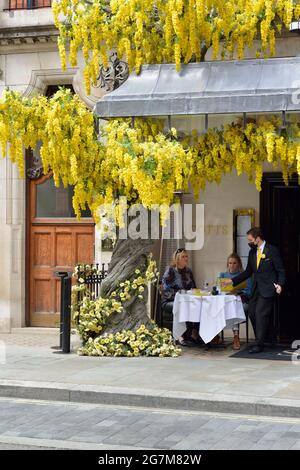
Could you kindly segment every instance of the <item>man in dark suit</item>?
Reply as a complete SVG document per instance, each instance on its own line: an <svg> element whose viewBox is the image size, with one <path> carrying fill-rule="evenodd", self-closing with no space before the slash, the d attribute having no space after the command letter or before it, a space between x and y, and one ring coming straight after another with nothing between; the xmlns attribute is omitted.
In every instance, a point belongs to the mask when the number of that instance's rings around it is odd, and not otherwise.
<svg viewBox="0 0 300 470"><path fill-rule="evenodd" d="M286 278L283 263L278 248L265 242L262 232L259 228L252 228L247 233L248 243L251 249L249 253L248 263L245 271L232 279L226 280L226 284L235 286L253 276L253 286L251 296L249 303L249 316L252 323L256 339L256 343L249 351L249 353L258 353L264 350L264 343L269 325L274 303L274 298L276 294L281 294Z"/></svg>

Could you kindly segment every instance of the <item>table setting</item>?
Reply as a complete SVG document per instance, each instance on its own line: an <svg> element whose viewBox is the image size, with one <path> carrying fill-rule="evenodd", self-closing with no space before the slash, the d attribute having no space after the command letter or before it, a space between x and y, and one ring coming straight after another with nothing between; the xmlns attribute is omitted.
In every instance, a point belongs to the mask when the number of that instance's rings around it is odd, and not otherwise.
<svg viewBox="0 0 300 470"><path fill-rule="evenodd" d="M186 328L185 323L188 322L200 323L199 330L199 334L205 344L209 343L217 335L224 329L231 329L234 324L241 323L246 320L242 302L240 296L229 293L218 292L215 288L212 292L193 289L189 291L182 290L176 293L173 309L173 335L175 339L180 339Z"/></svg>

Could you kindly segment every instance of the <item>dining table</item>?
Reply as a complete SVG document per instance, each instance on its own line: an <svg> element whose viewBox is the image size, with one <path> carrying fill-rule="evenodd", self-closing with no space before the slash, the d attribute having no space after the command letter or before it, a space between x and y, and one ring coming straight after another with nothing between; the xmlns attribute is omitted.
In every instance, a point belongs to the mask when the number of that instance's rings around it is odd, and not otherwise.
<svg viewBox="0 0 300 470"><path fill-rule="evenodd" d="M227 294L211 295L194 295L188 292L184 293L179 292L175 295L173 310L173 335L175 339L179 339L186 329L186 322L199 323L199 334L203 341L207 344L224 329L231 328L235 325L246 321L243 305L240 296Z"/></svg>

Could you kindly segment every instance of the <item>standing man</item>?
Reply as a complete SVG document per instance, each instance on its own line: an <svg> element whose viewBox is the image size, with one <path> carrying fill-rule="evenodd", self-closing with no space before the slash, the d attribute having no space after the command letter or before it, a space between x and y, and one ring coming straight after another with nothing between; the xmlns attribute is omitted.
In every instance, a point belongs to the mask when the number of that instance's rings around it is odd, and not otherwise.
<svg viewBox="0 0 300 470"><path fill-rule="evenodd" d="M249 316L255 333L256 343L249 351L249 353L258 353L263 351L264 347L264 343L269 325L274 303L274 298L276 294L281 294L286 278L283 263L278 249L265 241L262 232L259 228L252 228L247 233L248 243L251 249L249 253L248 263L245 271L232 279L226 279L223 284L236 286L253 275L253 284L249 306Z"/></svg>

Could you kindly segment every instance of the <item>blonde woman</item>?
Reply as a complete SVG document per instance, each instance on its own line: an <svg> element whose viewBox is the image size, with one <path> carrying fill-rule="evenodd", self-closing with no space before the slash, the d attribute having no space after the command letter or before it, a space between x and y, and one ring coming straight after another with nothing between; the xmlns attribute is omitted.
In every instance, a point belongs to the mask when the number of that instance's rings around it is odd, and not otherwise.
<svg viewBox="0 0 300 470"><path fill-rule="evenodd" d="M171 313L173 310L174 299L177 292L182 289L189 290L196 287L192 271L188 266L188 255L185 249L179 248L174 252L172 262L165 272L162 279L162 309L167 312ZM189 346L199 341L199 323L186 322L186 330L178 342L184 346Z"/></svg>
<svg viewBox="0 0 300 470"><path fill-rule="evenodd" d="M227 260L227 271L225 272L219 273L219 278L232 279L237 276L244 271L243 268L241 258L236 253L232 253ZM239 294L242 300L245 313L248 311L248 305L251 294L252 286L252 280L248 278L247 283L247 287L241 290ZM233 344L233 350L240 350L239 324L235 324L233 328L234 337Z"/></svg>

